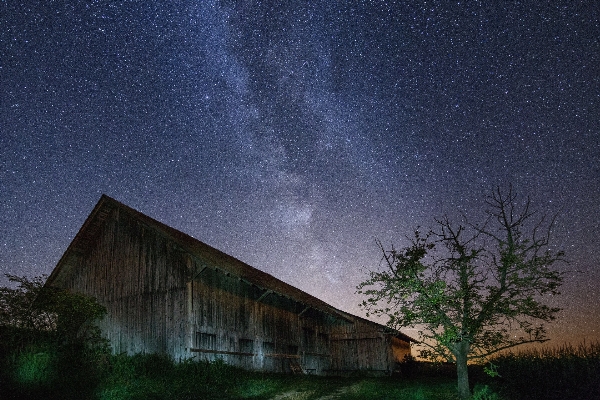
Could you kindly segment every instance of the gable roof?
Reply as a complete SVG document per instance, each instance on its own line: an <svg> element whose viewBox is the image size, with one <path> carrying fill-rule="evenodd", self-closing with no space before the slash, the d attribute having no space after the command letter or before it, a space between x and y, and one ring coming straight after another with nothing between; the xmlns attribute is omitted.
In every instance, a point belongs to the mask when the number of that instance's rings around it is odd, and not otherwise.
<svg viewBox="0 0 600 400"><path fill-rule="evenodd" d="M249 284L292 300L299 303L331 316L349 322L359 320L379 326L382 332L390 334L407 341L415 342L415 340L398 331L391 332L387 327L337 309L317 298L305 292L214 248L186 234L156 220L108 196L103 194L48 278L46 285L51 286L59 282L61 275L78 267L80 257L87 251L100 233L105 221L111 216L113 210L118 209L175 243L202 264L216 269L229 276L233 276Z"/></svg>

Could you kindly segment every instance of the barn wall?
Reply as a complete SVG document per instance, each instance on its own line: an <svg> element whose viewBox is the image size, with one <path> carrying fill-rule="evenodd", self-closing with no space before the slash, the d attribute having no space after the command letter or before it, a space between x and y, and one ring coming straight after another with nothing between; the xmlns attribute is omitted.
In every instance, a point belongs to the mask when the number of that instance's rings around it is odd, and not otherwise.
<svg viewBox="0 0 600 400"><path fill-rule="evenodd" d="M305 306L274 293L269 293L264 290L224 274L212 268L206 268L187 286L191 293L190 344L198 358L208 360L222 359L227 363L250 369L274 372L291 372L291 363L297 363L305 370L319 375L330 367L329 334L326 326L322 326L314 319L301 315Z"/></svg>
<svg viewBox="0 0 600 400"><path fill-rule="evenodd" d="M404 342L410 353L410 348L409 344L382 332L380 326L363 320L357 319L353 325L342 325L334 327L331 337L332 364L331 369L331 374L349 374L357 372L370 373L377 375L390 374L395 368L394 352L400 353Z"/></svg>
<svg viewBox="0 0 600 400"><path fill-rule="evenodd" d="M108 314L99 324L104 334L110 341L114 353L167 353L178 359L189 356L189 351L185 348L187 329L187 322L185 272L185 255L177 249L164 237L118 209L114 209L112 218L107 219L98 236L87 253L81 257L76 267L70 272L68 277L61 279L64 287L96 297L99 303L107 307Z"/></svg>

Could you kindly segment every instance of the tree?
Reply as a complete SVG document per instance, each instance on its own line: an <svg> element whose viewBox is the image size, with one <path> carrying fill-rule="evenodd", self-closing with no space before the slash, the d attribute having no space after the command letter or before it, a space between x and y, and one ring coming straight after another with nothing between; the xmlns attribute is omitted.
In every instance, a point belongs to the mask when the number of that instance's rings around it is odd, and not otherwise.
<svg viewBox="0 0 600 400"><path fill-rule="evenodd" d="M72 345L89 341L101 341L94 322L104 317L106 309L93 298L80 294L61 289L45 286L45 275L31 278L6 274L6 278L17 287L0 287L0 326L9 327L46 334L62 344Z"/></svg>
<svg viewBox="0 0 600 400"><path fill-rule="evenodd" d="M45 309L40 307L36 307L35 301L41 294L44 285L45 277L41 276L31 278L6 274L7 280L17 287L0 287L0 325L18 328L48 331L52 329L53 321L52 315Z"/></svg>
<svg viewBox="0 0 600 400"><path fill-rule="evenodd" d="M555 218L549 219L531 210L529 198L520 205L511 187L505 195L498 187L485 201L489 208L485 222L479 225L470 224L464 216L461 224L453 224L448 217L436 220L435 228L426 234L416 231L410 245L400 250L387 250L378 242L382 255L383 270L369 271L369 278L357 287L358 292L367 296L361 305L369 315L389 317L388 325L392 328L417 327L424 347L420 355L431 360L442 359L456 363L459 396L464 399L470 396L467 364L470 360L483 359L499 351L526 343L548 341L544 323L554 320L560 309L546 304L547 296L557 295L564 275L553 267L564 260L564 252L554 251L550 245L550 236Z"/></svg>

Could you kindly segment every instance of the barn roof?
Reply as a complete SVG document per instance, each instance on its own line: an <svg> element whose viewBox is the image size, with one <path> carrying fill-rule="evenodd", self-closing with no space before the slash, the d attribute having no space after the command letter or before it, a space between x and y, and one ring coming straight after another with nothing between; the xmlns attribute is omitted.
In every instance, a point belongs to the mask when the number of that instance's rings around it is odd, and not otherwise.
<svg viewBox="0 0 600 400"><path fill-rule="evenodd" d="M103 225L115 209L126 212L130 216L152 229L167 237L197 260L230 276L234 276L245 282L302 304L307 308L312 308L335 318L351 322L359 320L378 325L381 331L395 336L403 340L415 342L415 340L398 331L390 331L387 327L342 311L307 293L212 247L186 234L160 222L106 195L102 195L100 199L61 258L46 282L50 286L59 283L61 275L67 273L77 267L80 257L86 253L99 234Z"/></svg>

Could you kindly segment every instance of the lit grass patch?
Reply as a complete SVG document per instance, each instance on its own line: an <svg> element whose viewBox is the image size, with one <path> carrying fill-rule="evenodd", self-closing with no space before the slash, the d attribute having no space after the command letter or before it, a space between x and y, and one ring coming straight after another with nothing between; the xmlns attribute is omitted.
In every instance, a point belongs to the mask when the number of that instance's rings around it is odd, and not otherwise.
<svg viewBox="0 0 600 400"><path fill-rule="evenodd" d="M261 378L256 379L250 378L240 384L237 390L237 392L241 398L248 398L265 397L272 396L282 391L282 386L283 386L281 382L275 379Z"/></svg>
<svg viewBox="0 0 600 400"><path fill-rule="evenodd" d="M28 386L29 385L36 386L49 384L55 377L54 358L54 354L47 350L34 349L30 349L17 355L15 366L15 380L21 384Z"/></svg>
<svg viewBox="0 0 600 400"><path fill-rule="evenodd" d="M224 399L243 398L235 394L239 389L240 383L246 380L246 372L227 365L221 361L215 362L201 362L187 361L176 363L168 357L150 354L129 356L123 355L118 355L110 357L104 377L97 391L97 397L103 400L158 399ZM252 388L256 391L257 387Z"/></svg>
<svg viewBox="0 0 600 400"><path fill-rule="evenodd" d="M396 379L384 378L382 379L375 379L361 380L351 385L345 390L340 391L336 399L345 400L357 400L361 399L384 400L388 399L403 400L443 400L447 400L458 399L455 381L450 379L437 379L433 378L427 379L406 380Z"/></svg>
<svg viewBox="0 0 600 400"><path fill-rule="evenodd" d="M293 376L274 374L268 374L252 373L248 372L245 380L240 381L235 392L236 398L247 399L257 399L282 400L307 400L320 399L335 392L340 385L340 380L333 378L328 378L313 376Z"/></svg>

